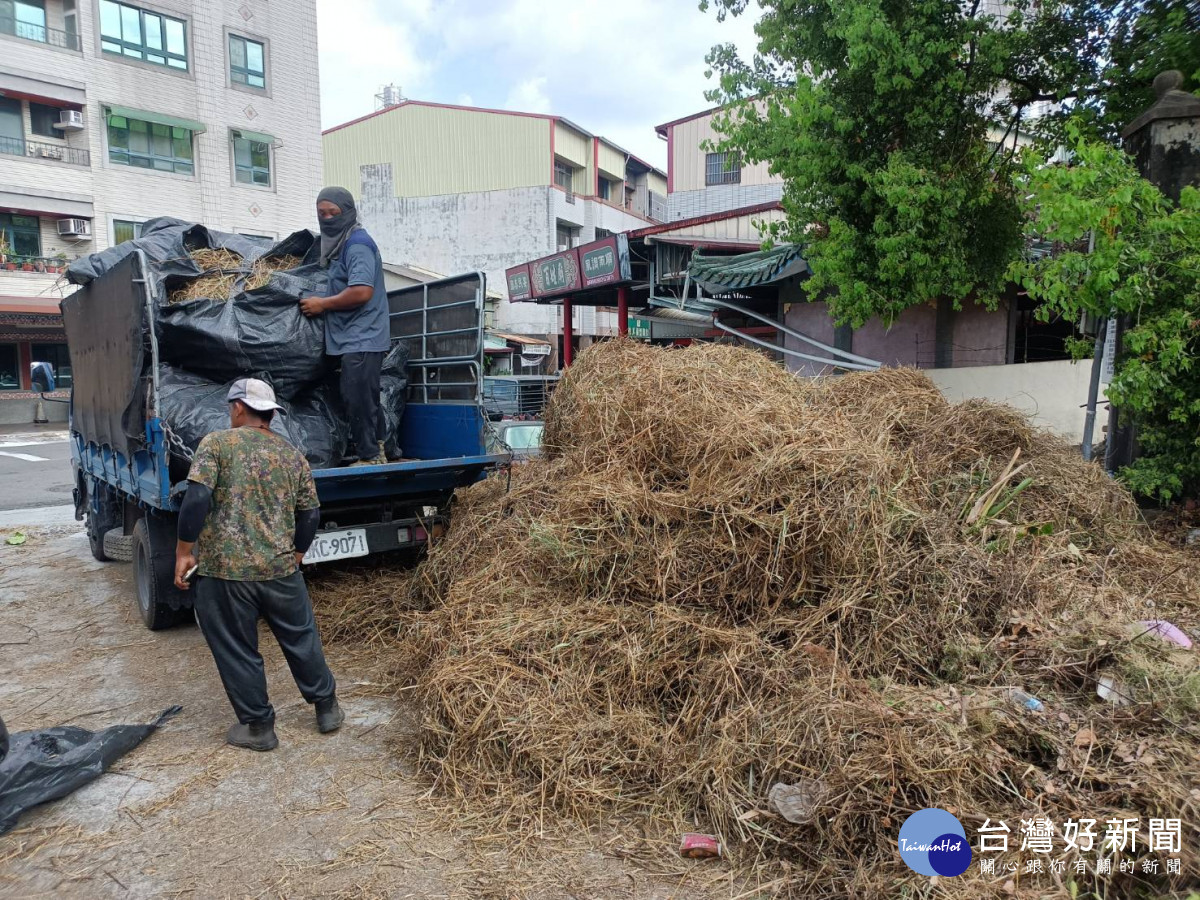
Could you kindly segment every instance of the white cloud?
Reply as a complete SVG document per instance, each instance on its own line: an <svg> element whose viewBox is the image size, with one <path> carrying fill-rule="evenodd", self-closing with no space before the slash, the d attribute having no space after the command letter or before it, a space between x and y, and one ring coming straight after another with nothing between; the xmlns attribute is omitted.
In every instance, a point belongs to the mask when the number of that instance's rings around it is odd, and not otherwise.
<svg viewBox="0 0 1200 900"><path fill-rule="evenodd" d="M467 93L461 93L456 100L457 104L463 106L475 106L474 101L471 94Z"/></svg>
<svg viewBox="0 0 1200 900"><path fill-rule="evenodd" d="M550 99L546 92L547 79L544 75L522 80L511 89L504 103L504 108L509 110L526 112L545 113L554 112Z"/></svg>
<svg viewBox="0 0 1200 900"><path fill-rule="evenodd" d="M463 103L463 95L483 106L501 106L521 111L554 113L613 140L652 163L665 166L666 146L654 134L654 125L707 108L704 92L714 84L704 77L704 56L715 43L734 42L745 54L753 50L756 12L717 23L713 12L701 13L692 0L437 0L317 0L322 14L320 33L324 119L327 126L370 111L370 98L384 82L397 81L410 98ZM346 98L363 99L353 110ZM339 51L329 51L331 39L339 42ZM326 30L326 22L333 22L333 38Z"/></svg>
<svg viewBox="0 0 1200 900"><path fill-rule="evenodd" d="M398 84L407 97L427 89L432 67L418 50L417 32L412 23L429 20L430 6L426 0L387 0L386 4L368 0L317 0L319 55L323 125L327 127L374 111L374 96L384 84Z"/></svg>

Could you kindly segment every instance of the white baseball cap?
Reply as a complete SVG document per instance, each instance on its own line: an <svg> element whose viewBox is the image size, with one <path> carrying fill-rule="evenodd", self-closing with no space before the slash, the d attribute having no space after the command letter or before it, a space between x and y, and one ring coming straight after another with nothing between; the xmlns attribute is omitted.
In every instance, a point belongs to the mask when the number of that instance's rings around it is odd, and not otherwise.
<svg viewBox="0 0 1200 900"><path fill-rule="evenodd" d="M227 401L239 400L251 408L261 412L283 409L281 405L276 402L275 394L271 386L263 380L251 378L243 378L234 382L227 395Z"/></svg>

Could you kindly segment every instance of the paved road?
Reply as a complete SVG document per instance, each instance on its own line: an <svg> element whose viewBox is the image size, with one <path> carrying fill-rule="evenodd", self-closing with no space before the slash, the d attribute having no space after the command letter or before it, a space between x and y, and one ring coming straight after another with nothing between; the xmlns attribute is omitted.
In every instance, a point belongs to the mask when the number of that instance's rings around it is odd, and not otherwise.
<svg viewBox="0 0 1200 900"><path fill-rule="evenodd" d="M68 435L65 430L53 431L0 433L0 510L66 505L72 502L72 473Z"/></svg>

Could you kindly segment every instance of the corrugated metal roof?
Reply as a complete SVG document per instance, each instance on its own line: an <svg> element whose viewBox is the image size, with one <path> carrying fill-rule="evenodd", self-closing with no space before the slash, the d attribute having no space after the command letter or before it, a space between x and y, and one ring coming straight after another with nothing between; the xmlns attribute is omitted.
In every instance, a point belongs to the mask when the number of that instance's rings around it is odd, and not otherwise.
<svg viewBox="0 0 1200 900"><path fill-rule="evenodd" d="M529 336L491 331L489 334L507 341L523 345L531 346L540 345L550 345L549 341Z"/></svg>
<svg viewBox="0 0 1200 900"><path fill-rule="evenodd" d="M807 262L802 257L802 246L793 244L782 244L771 249L730 256L708 256L698 253L693 254L687 271L692 279L713 293L743 289L774 282L792 276L810 272Z"/></svg>

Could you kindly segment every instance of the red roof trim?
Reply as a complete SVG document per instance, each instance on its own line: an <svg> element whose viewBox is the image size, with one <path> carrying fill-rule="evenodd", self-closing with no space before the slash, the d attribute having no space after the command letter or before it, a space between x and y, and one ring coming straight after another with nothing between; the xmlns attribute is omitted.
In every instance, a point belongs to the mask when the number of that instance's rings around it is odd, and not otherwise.
<svg viewBox="0 0 1200 900"><path fill-rule="evenodd" d="M323 131L321 135L326 135L336 131L392 111L408 106L417 106L520 117L525 117L556 121L562 117L553 115L457 105L415 100L404 100L400 104L373 112L341 124L333 126Z"/></svg>
<svg viewBox="0 0 1200 900"><path fill-rule="evenodd" d="M662 136L667 128L710 115L724 108L724 106L718 106L655 126L655 131Z"/></svg>
<svg viewBox="0 0 1200 900"><path fill-rule="evenodd" d="M765 203L688 219L684 219L627 232L627 236L631 239L648 236L686 227L737 218L744 215L775 210L783 210L782 204L776 200Z"/></svg>
<svg viewBox="0 0 1200 900"><path fill-rule="evenodd" d="M5 296L0 296L0 312L26 314L43 315L57 318L61 317L60 298L32 298Z"/></svg>

